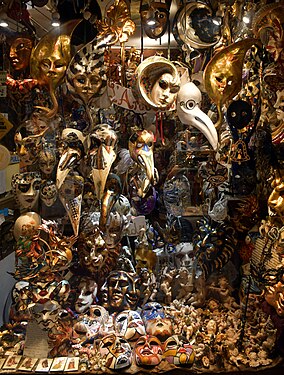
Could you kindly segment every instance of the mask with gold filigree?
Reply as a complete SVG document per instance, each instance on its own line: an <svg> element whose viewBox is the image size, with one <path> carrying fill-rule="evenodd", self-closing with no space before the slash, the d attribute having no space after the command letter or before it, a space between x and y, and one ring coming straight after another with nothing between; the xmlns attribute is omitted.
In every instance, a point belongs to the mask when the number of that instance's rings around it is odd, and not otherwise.
<svg viewBox="0 0 284 375"><path fill-rule="evenodd" d="M273 221L274 217L279 217L283 225L284 221L283 219L284 207L284 179L278 176L273 180L271 185L273 189L268 199L269 214Z"/></svg>

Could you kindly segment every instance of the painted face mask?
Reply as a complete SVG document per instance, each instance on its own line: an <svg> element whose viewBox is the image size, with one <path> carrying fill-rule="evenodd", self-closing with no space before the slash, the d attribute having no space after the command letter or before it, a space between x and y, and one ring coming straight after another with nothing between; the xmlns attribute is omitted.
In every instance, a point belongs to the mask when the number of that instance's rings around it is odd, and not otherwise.
<svg viewBox="0 0 284 375"><path fill-rule="evenodd" d="M107 83L106 68L104 64L104 48L98 48L97 40L96 39L87 44L76 53L69 64L66 74L67 78L67 87L72 94L81 98L85 105L86 105L90 102L92 98L99 97L105 92Z"/></svg>
<svg viewBox="0 0 284 375"><path fill-rule="evenodd" d="M132 361L132 350L130 345L125 338L111 334L106 336L101 339L99 348L101 356L106 362L105 366L110 369L119 369L127 367L131 365Z"/></svg>
<svg viewBox="0 0 284 375"><path fill-rule="evenodd" d="M56 184L59 190L69 172L77 166L79 162L84 156L84 150L85 138L82 133L78 130L70 128L65 128L62 133L61 138L63 145L63 152L60 158L57 169Z"/></svg>
<svg viewBox="0 0 284 375"><path fill-rule="evenodd" d="M97 287L97 283L92 279L87 277L83 277L80 282L78 288L80 294L79 295L75 303L75 308L76 312L81 314L86 312L91 306L92 305L96 303Z"/></svg>
<svg viewBox="0 0 284 375"><path fill-rule="evenodd" d="M172 327L172 322L170 318L162 318L158 316L159 317L157 317L153 319L149 319L148 318L146 322L145 321L146 333L153 336L155 336L160 339L158 340L164 341L173 334Z"/></svg>
<svg viewBox="0 0 284 375"><path fill-rule="evenodd" d="M115 131L109 125L105 124L101 124L96 127L93 132L90 136L90 141L89 156L91 164L92 176L94 184L97 197L99 200L103 198L102 197L105 187L106 181L110 171L112 165L116 157L117 136Z"/></svg>
<svg viewBox="0 0 284 375"><path fill-rule="evenodd" d="M60 311L61 307L58 303L54 302L48 302L45 304L36 304L32 309L32 315L34 319L38 324L41 329L47 331L52 330L56 325L57 324Z"/></svg>
<svg viewBox="0 0 284 375"><path fill-rule="evenodd" d="M40 305L44 306L48 311L48 305L52 310L54 306L51 304L61 304L65 302L68 298L70 291L70 283L66 280L62 280L54 279L48 282L41 282L39 281L30 285L30 292L29 296L32 304Z"/></svg>
<svg viewBox="0 0 284 375"><path fill-rule="evenodd" d="M207 139L214 150L218 149L217 148L218 140L218 135L214 125L210 118L200 109L202 98L201 92L196 85L192 82L188 82L182 86L177 96L177 114L181 122L189 126L193 126L203 133Z"/></svg>
<svg viewBox="0 0 284 375"><path fill-rule="evenodd" d="M167 28L169 17L169 9L167 4L162 2L151 2L145 1L141 3L140 11L142 27L148 37L152 39L156 39L161 37L165 32Z"/></svg>
<svg viewBox="0 0 284 375"><path fill-rule="evenodd" d="M109 219L106 225L106 230L103 234L104 239L108 248L118 246L123 236L123 231L126 225L126 218L120 215L116 212L116 213L111 212L109 215Z"/></svg>
<svg viewBox="0 0 284 375"><path fill-rule="evenodd" d="M30 209L36 206L37 202L38 202L41 183L42 182L40 173L36 172L26 172L22 173L18 173L13 175L11 184L13 193L16 200L21 207L26 209Z"/></svg>
<svg viewBox="0 0 284 375"><path fill-rule="evenodd" d="M192 346L188 342L188 340L184 337L176 335L172 335L174 336L169 337L164 344L164 351L163 355L169 363L173 364L177 366L185 365L189 366L193 364L195 356Z"/></svg>
<svg viewBox="0 0 284 375"><path fill-rule="evenodd" d="M129 310L125 310L118 314L115 318L115 329L117 333L118 334L124 337L129 341L135 341L141 336L146 334L144 324L140 315L138 312Z"/></svg>
<svg viewBox="0 0 284 375"><path fill-rule="evenodd" d="M241 90L242 80L242 68L245 55L248 49L252 47L252 45L258 43L255 39L247 39L234 43L218 52L212 58L207 65L204 71L204 77L205 89L210 99L216 103L219 116L219 118L215 126L218 130L222 122L222 113L221 108L227 101L231 99Z"/></svg>
<svg viewBox="0 0 284 375"><path fill-rule="evenodd" d="M38 107L47 111L47 117L51 118L56 115L58 108L58 103L55 94L55 90L58 85L61 84L65 75L66 69L71 59L70 43L73 30L79 24L80 20L70 20L59 28L55 28L43 37L32 51L30 68L32 77L38 80L39 84L48 87L53 104L53 109L42 107Z"/></svg>
<svg viewBox="0 0 284 375"><path fill-rule="evenodd" d="M26 237L30 237L30 238L37 233L38 233L38 227L40 226L41 222L41 216L34 212L27 212L16 219L18 220L15 221L13 233L16 241L22 236Z"/></svg>
<svg viewBox="0 0 284 375"><path fill-rule="evenodd" d="M56 201L58 197L58 190L57 190L55 182L50 180L49 180L42 182L40 193L40 198L43 203L48 207L51 207Z"/></svg>
<svg viewBox="0 0 284 375"><path fill-rule="evenodd" d="M141 316L142 316L144 322L148 321L149 320L154 319L158 317L165 318L165 314L163 306L159 303L155 302L150 302L145 304L142 310Z"/></svg>
<svg viewBox="0 0 284 375"><path fill-rule="evenodd" d="M112 271L109 275L107 279L107 285L108 301L105 307L110 311L121 311L129 309L135 309L139 300L140 294L140 280L139 275L123 271Z"/></svg>
<svg viewBox="0 0 284 375"><path fill-rule="evenodd" d="M159 364L162 360L163 352L162 345L159 339L153 336L145 335L138 339L136 343L134 349L136 365L141 366L155 366Z"/></svg>
<svg viewBox="0 0 284 375"><path fill-rule="evenodd" d="M175 66L171 61L159 56L153 56L144 60L137 68L134 75L133 93L137 100L149 107L150 107L156 110L164 110L169 109L176 99L180 86L180 78L177 70Z"/></svg>
<svg viewBox="0 0 284 375"><path fill-rule="evenodd" d="M32 39L24 37L19 37L14 40L11 45L10 50L9 57L11 61L13 68L18 71L26 69L29 65L31 52L32 51L33 43Z"/></svg>
<svg viewBox="0 0 284 375"><path fill-rule="evenodd" d="M82 200L84 185L84 177L77 175L68 175L65 179L59 191L59 197L65 209L68 214L75 236L78 236L79 232L79 227L80 221Z"/></svg>
<svg viewBox="0 0 284 375"><path fill-rule="evenodd" d="M21 162L26 165L30 165L34 164L37 160L40 149L43 136L47 129L47 128L43 130L40 134L34 135L27 135L26 125L22 125L16 132L14 138L17 153L20 158Z"/></svg>
<svg viewBox="0 0 284 375"><path fill-rule="evenodd" d="M190 205L191 189L190 184L186 176L179 174L165 181L163 191L163 199L168 213L177 216L181 216L184 212L186 208Z"/></svg>
<svg viewBox="0 0 284 375"><path fill-rule="evenodd" d="M45 145L44 145L41 151L39 152L38 157L38 161L40 170L46 175L50 175L53 171L56 164L56 154L55 149L52 148Z"/></svg>

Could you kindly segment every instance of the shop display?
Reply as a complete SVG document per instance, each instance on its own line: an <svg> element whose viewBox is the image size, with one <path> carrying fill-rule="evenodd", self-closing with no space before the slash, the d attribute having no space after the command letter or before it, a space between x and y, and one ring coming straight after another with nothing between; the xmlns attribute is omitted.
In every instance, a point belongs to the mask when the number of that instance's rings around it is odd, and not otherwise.
<svg viewBox="0 0 284 375"><path fill-rule="evenodd" d="M211 373L259 370L283 365L284 349L284 270L283 129L284 65L283 38L284 6L282 2L258 1L139 1L116 0L108 4L102 19L95 20L88 1L80 11L80 17L69 20L38 39L31 33L22 33L0 45L7 49L0 63L7 67L7 114L13 128L1 140L1 147L12 148L19 161L19 171L11 177L11 190L16 207L13 229L15 257L14 284L8 320L0 330L0 370L40 372L137 373L141 371L161 373L182 369L185 373ZM92 39L84 33L84 44L76 41L79 24L90 22L96 36ZM130 43L136 27L133 9L140 13L141 50ZM168 48L147 49L145 41L155 41L168 35Z"/></svg>

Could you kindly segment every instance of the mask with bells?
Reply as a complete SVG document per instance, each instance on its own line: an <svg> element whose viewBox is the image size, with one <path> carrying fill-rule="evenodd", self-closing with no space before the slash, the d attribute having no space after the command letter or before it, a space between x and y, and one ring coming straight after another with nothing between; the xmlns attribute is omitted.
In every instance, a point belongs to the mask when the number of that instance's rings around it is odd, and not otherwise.
<svg viewBox="0 0 284 375"><path fill-rule="evenodd" d="M162 360L163 352L162 345L159 339L154 336L144 335L138 339L135 345L134 350L136 364L139 366L155 366L159 364Z"/></svg>
<svg viewBox="0 0 284 375"><path fill-rule="evenodd" d="M149 302L144 305L141 315L144 322L146 322L149 320L154 319L158 317L165 318L165 314L163 306L159 303L155 302Z"/></svg>
<svg viewBox="0 0 284 375"><path fill-rule="evenodd" d="M39 152L38 157L38 161L40 170L46 175L50 175L53 171L57 161L55 149L48 146L49 145L44 145L41 151Z"/></svg>
<svg viewBox="0 0 284 375"><path fill-rule="evenodd" d="M105 293L107 290L107 301L104 303L106 308L110 311L121 311L129 309L135 310L140 297L140 277L136 274L123 271L112 271L109 275L106 282L101 291L102 299L106 299Z"/></svg>
<svg viewBox="0 0 284 375"><path fill-rule="evenodd" d="M189 126L193 126L203 133L207 139L214 150L218 149L217 148L218 140L218 135L214 125L210 118L200 109L202 98L201 92L197 86L192 82L188 82L181 86L180 90L177 96L177 114L181 122Z"/></svg>
<svg viewBox="0 0 284 375"><path fill-rule="evenodd" d="M164 351L163 355L169 363L179 366L181 365L185 365L189 366L193 364L195 356L192 346L188 342L188 341L185 337L177 335L173 335L166 340L164 344Z"/></svg>
<svg viewBox="0 0 284 375"><path fill-rule="evenodd" d="M19 37L14 40L11 45L10 50L9 57L11 61L13 67L16 71L20 71L26 69L29 65L31 52L32 52L33 43L32 39L25 37Z"/></svg>
<svg viewBox="0 0 284 375"><path fill-rule="evenodd" d="M101 356L105 361L105 366L110 369L119 369L127 367L131 365L132 361L132 350L130 345L124 337L118 336L114 334L111 334L106 336L101 339L99 349Z"/></svg>
<svg viewBox="0 0 284 375"><path fill-rule="evenodd" d="M115 329L117 333L118 334L126 338L126 339L130 341L135 341L141 336L146 334L145 327L141 317L139 313L135 311L130 310L126 310L121 312L115 317Z"/></svg>
<svg viewBox="0 0 284 375"><path fill-rule="evenodd" d="M97 199L101 200L105 187L106 181L113 163L116 158L116 154L117 138L116 132L112 129L110 125L104 124L96 126L93 132L90 136L90 143L89 154L91 165L92 172L92 176L95 188Z"/></svg>
<svg viewBox="0 0 284 375"><path fill-rule="evenodd" d="M161 37L166 31L169 19L169 8L167 4L162 2L151 2L145 1L141 3L140 11L141 17L141 21L143 29L148 37L152 39L156 39Z"/></svg>
<svg viewBox="0 0 284 375"><path fill-rule="evenodd" d="M80 161L85 154L84 149L85 142L85 138L81 131L71 128L67 128L62 131L61 139L63 144L63 152L60 158L57 169L56 184L59 190L69 172L76 167L77 167Z"/></svg>
<svg viewBox="0 0 284 375"><path fill-rule="evenodd" d="M40 193L40 198L43 203L48 207L50 207L56 202L58 195L58 193L55 182L50 180L49 180L42 182Z"/></svg>
<svg viewBox="0 0 284 375"><path fill-rule="evenodd" d="M78 286L79 295L78 296L75 303L75 311L80 314L86 313L90 308L92 305L96 303L97 287L97 283L92 279L88 277L82 277Z"/></svg>
<svg viewBox="0 0 284 375"><path fill-rule="evenodd" d="M40 173L36 172L26 172L22 173L18 173L13 175L11 184L13 193L16 200L22 208L29 209L35 207L37 203L39 198L39 194L41 183L42 182Z"/></svg>

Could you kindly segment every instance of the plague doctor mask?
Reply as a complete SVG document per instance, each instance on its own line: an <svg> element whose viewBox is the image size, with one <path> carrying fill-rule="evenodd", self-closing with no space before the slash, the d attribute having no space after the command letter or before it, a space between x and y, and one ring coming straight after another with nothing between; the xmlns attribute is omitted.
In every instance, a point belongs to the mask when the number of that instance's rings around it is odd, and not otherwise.
<svg viewBox="0 0 284 375"><path fill-rule="evenodd" d="M16 200L22 208L29 209L35 207L38 201L41 183L42 182L40 173L36 172L25 172L23 173L17 173L12 176L12 190Z"/></svg>

